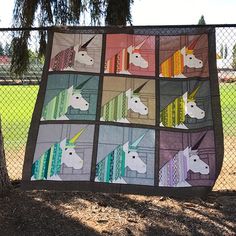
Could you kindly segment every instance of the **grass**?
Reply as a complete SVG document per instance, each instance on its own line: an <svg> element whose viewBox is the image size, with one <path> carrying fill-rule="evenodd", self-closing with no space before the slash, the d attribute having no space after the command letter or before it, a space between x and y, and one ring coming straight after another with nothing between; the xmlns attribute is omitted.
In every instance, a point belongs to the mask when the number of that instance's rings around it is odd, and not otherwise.
<svg viewBox="0 0 236 236"><path fill-rule="evenodd" d="M227 84L221 84L220 86L221 104L222 110L222 114L224 130L224 134L227 135L232 136L236 136L236 84L234 83L229 83Z"/></svg>
<svg viewBox="0 0 236 236"><path fill-rule="evenodd" d="M16 148L20 145L25 145L27 138L28 130L30 123L38 91L38 86L0 86L0 112L2 119L3 132L5 141L5 145L6 149L11 148Z"/></svg>

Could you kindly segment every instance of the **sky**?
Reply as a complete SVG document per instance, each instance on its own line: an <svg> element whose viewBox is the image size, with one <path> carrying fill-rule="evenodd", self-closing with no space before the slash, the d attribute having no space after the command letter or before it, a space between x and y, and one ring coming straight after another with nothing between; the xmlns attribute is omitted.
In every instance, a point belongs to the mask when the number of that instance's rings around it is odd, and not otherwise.
<svg viewBox="0 0 236 236"><path fill-rule="evenodd" d="M161 0L163 1L155 0L134 0L134 4L132 10L133 25L186 25L196 24L201 16L204 15L207 24L236 24L236 16L235 12L236 6L236 0ZM3 28L11 27L11 22L14 4L14 0L0 0L0 27Z"/></svg>

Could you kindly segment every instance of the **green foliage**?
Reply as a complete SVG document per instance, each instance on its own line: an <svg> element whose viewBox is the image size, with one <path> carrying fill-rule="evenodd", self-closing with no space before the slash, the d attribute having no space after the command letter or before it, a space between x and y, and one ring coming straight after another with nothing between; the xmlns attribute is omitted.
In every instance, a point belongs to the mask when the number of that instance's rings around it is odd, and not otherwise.
<svg viewBox="0 0 236 236"><path fill-rule="evenodd" d="M58 25L79 25L81 13L90 11L92 25L100 25L102 17L105 17L105 21L106 25L125 25L128 21L131 25L131 15L130 8L134 1L135 0L50 0L46 1L38 0L16 0L13 13L14 27L20 27L29 28L35 25L43 26ZM23 74L28 69L30 60L28 50L28 43L30 36L29 30L16 34L15 36L12 49L12 55L13 59L11 67L11 71L16 74L19 75ZM39 57L43 57L45 55L46 43L46 33L40 30L39 35Z"/></svg>
<svg viewBox="0 0 236 236"><path fill-rule="evenodd" d="M204 15L201 15L201 16L198 22L198 25L206 25L205 18L204 20Z"/></svg>
<svg viewBox="0 0 236 236"><path fill-rule="evenodd" d="M120 1L114 0L106 0L107 4L106 13L105 19L106 25L126 25L126 22L129 22L131 25L131 15L130 8L134 1L132 0L118 0Z"/></svg>

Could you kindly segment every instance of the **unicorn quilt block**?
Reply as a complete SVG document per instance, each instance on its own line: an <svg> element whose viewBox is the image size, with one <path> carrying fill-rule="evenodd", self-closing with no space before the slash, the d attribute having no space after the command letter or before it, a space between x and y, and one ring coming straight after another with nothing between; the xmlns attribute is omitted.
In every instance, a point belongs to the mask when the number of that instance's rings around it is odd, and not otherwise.
<svg viewBox="0 0 236 236"><path fill-rule="evenodd" d="M52 180L56 181L77 180L89 180L90 176L90 172L92 156L93 137L94 129L94 125L58 125L53 124L49 125L44 125L40 126L39 133L37 140L37 147L35 151L34 160L32 165L31 174L31 181L42 180Z"/></svg>
<svg viewBox="0 0 236 236"><path fill-rule="evenodd" d="M107 35L106 44L105 67L104 70L105 73L118 74L125 74L144 75L155 76L155 38L151 36L148 37L140 35L127 35L121 34L115 35L111 34Z"/></svg>
<svg viewBox="0 0 236 236"><path fill-rule="evenodd" d="M153 181L154 171L153 167L154 161L154 155L155 135L154 130L146 129L135 129L128 128L108 126L101 126L99 139L98 144L98 153L96 165L96 174L95 181L98 182L125 184L129 183L132 184L136 184L153 185ZM113 135L109 136L108 133L116 133L117 135Z"/></svg>
<svg viewBox="0 0 236 236"><path fill-rule="evenodd" d="M215 177L215 164L214 139L214 135L212 131L208 131L192 133L180 133L165 131L161 131L160 138L160 158L159 181L159 186L168 187L180 187L203 186L211 186ZM169 142L165 143L168 138Z"/></svg>
<svg viewBox="0 0 236 236"><path fill-rule="evenodd" d="M196 27L169 27L147 26L115 27L83 27L53 28L48 30L48 46L43 74L29 132L25 156L22 184L22 189L39 189L85 191L188 197L204 196L212 189L221 169L223 158L223 139L219 87L216 67L215 30L212 26Z"/></svg>
<svg viewBox="0 0 236 236"><path fill-rule="evenodd" d="M45 97L44 104L42 112L41 120L95 120L96 114L97 95L98 91L97 91L99 80L98 76L91 75L55 74L51 74L48 78L48 82Z"/></svg>
<svg viewBox="0 0 236 236"><path fill-rule="evenodd" d="M190 81L168 81L164 80L160 81L160 126L163 127L184 129L199 128L210 126L212 126L212 116L210 99L209 92L210 90L209 81L199 80L194 79Z"/></svg>
<svg viewBox="0 0 236 236"><path fill-rule="evenodd" d="M202 77L209 77L208 62L208 38L206 34L200 35L176 36L164 36L160 37L160 56L159 54L160 66L159 68L160 72L160 77L175 78L180 78L197 77L195 76Z"/></svg>
<svg viewBox="0 0 236 236"><path fill-rule="evenodd" d="M134 78L116 77L109 77L104 77L102 99L100 120L105 121L125 123L138 123L154 125L155 123L155 80L138 79Z"/></svg>
<svg viewBox="0 0 236 236"><path fill-rule="evenodd" d="M76 34L70 35L59 33L54 34L51 57L49 67L49 71L77 71L96 72L100 72L101 52L102 35L82 35Z"/></svg>

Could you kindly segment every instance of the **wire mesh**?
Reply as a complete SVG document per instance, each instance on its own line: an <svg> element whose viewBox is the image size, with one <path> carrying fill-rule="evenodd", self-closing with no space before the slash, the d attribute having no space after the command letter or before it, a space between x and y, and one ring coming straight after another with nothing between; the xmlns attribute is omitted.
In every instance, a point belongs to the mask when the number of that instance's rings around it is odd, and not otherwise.
<svg viewBox="0 0 236 236"><path fill-rule="evenodd" d="M11 56L11 50L10 41L14 34L13 30L0 30L0 112L2 119L2 123L4 138L7 166L11 180L21 180L24 155L28 131L39 87L43 64L36 57L32 57L30 66L28 70L24 75L16 77L10 72ZM220 83L221 102L224 133L224 141L225 149L223 166L219 177L214 188L216 190L236 190L236 137L236 26L226 26L216 27L217 57L218 76ZM31 39L29 43L29 49L37 54L38 39L35 30L31 32Z"/></svg>

